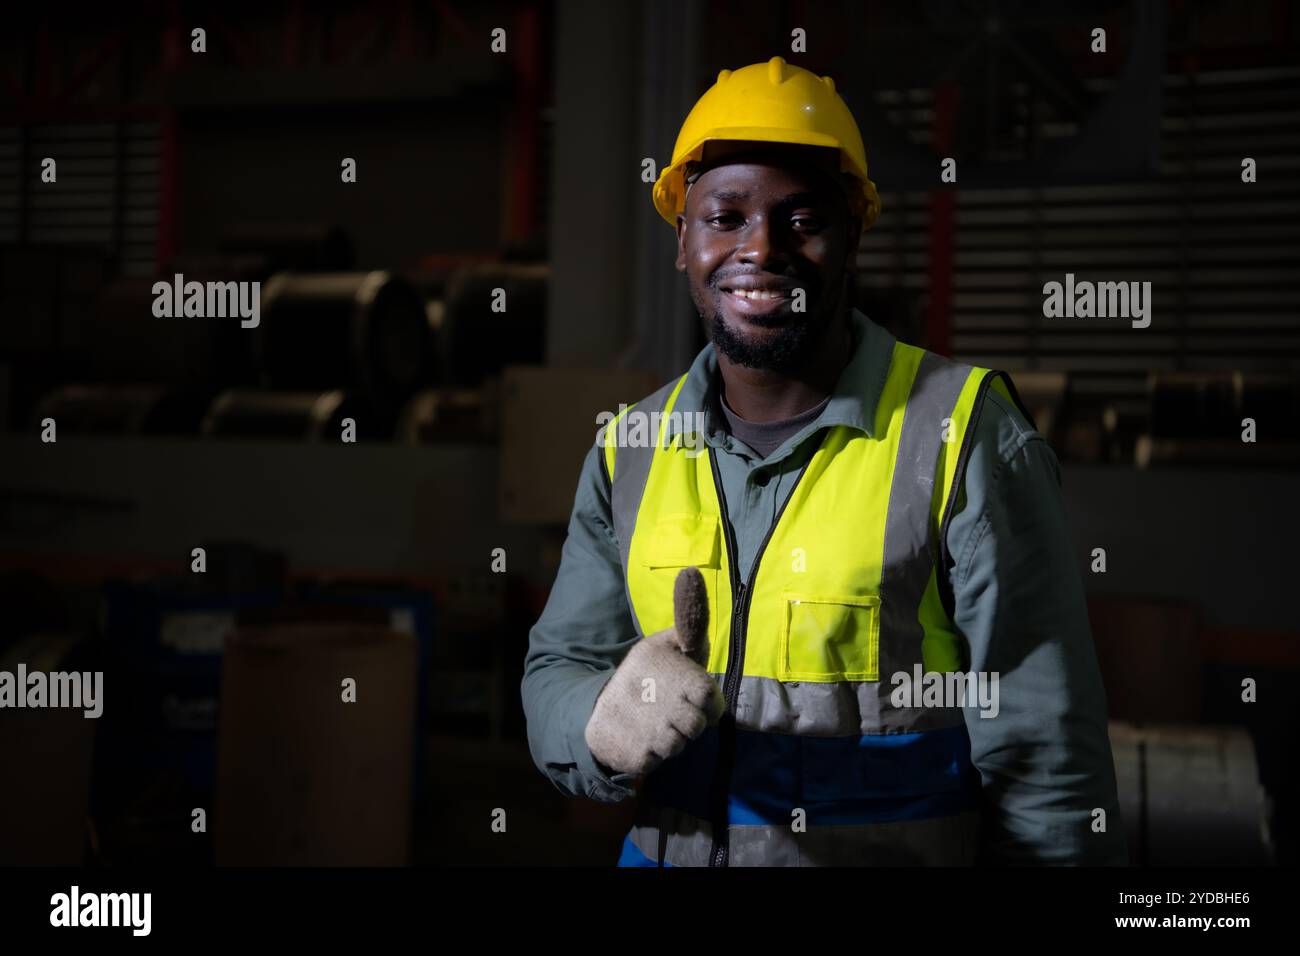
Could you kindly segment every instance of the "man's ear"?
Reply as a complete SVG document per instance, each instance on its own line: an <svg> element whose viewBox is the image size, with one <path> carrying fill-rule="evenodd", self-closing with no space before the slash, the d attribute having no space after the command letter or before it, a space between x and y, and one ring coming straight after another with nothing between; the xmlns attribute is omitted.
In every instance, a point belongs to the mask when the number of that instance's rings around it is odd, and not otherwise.
<svg viewBox="0 0 1300 956"><path fill-rule="evenodd" d="M843 287L842 292L845 298L852 306L856 307L856 296L858 265L857 255L862 229L862 220L858 215L850 214L847 226L846 244L843 274Z"/></svg>
<svg viewBox="0 0 1300 956"><path fill-rule="evenodd" d="M685 231L685 219L682 214L678 214L676 218L676 227L678 247L678 251L675 266L678 271L685 271L684 233Z"/></svg>
<svg viewBox="0 0 1300 956"><path fill-rule="evenodd" d="M861 216L851 213L847 225L846 259L845 264L846 270L856 268L857 254L863 230Z"/></svg>

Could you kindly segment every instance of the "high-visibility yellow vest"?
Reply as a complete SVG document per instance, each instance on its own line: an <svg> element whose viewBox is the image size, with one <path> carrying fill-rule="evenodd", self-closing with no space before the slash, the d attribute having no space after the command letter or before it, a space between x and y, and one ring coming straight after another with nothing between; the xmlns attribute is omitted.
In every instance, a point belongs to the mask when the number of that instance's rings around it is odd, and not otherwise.
<svg viewBox="0 0 1300 956"><path fill-rule="evenodd" d="M703 436L687 434L693 416L670 416L685 375L635 405L642 413L661 412L655 447L618 447L618 419L605 429L604 445L614 521L632 614L642 636L673 626L673 584L681 568L695 566L703 573L710 607L708 672L721 682L729 709L722 721L647 778L622 863L682 865L960 864L972 862L977 844L979 787L961 707L895 706L893 674L964 669L964 644L950 617L946 575L937 574L944 536L986 388L1015 396L1003 373L958 363L896 341L871 435L841 424L827 428L771 526L746 580L742 580L713 449L702 455Z"/></svg>

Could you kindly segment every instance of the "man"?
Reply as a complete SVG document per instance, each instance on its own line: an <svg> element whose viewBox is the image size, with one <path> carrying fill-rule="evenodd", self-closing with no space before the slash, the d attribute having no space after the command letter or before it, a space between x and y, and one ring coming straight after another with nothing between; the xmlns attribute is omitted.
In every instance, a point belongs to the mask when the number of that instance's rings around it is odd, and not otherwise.
<svg viewBox="0 0 1300 956"><path fill-rule="evenodd" d="M678 232L678 260L710 339L689 370L623 414L648 416L658 429L649 442L619 441L638 432L611 421L586 456L555 587L531 636L522 689L536 764L563 790L608 802L638 794L637 818L619 863L626 865L966 864L971 862L1114 863L1125 862L1103 693L1060 498L1058 463L1003 374L962 365L900 342L849 304L856 249L880 207L856 124L832 83L778 59L721 74L688 117L654 192L656 207Z"/></svg>

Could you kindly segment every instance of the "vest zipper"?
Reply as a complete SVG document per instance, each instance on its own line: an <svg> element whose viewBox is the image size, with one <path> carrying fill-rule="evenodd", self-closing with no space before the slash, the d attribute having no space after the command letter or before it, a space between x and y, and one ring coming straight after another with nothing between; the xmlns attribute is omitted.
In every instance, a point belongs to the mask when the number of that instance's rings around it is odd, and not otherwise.
<svg viewBox="0 0 1300 956"><path fill-rule="evenodd" d="M714 867L727 866L729 853L727 796L732 768L734 764L736 731L735 719L744 660L750 599L762 556L807 467L806 461L768 528L754 555L748 582L740 580L737 555L738 549L714 449L709 449L711 468L725 532L732 596L732 613L728 655L723 687L726 710L719 726L719 749L713 784L713 837L709 866Z"/></svg>

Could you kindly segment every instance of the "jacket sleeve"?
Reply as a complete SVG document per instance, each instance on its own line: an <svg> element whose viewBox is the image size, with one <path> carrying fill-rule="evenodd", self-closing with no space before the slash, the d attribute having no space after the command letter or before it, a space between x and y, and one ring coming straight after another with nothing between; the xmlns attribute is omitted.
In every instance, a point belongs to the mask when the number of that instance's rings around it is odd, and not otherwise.
<svg viewBox="0 0 1300 956"><path fill-rule="evenodd" d="M1090 629L1080 568L1075 558L1060 491L1059 462L1048 444L1007 398L991 388L987 391L955 512L948 529L955 624L968 643L970 671L998 674L997 716L981 716L978 708L965 708L972 760L982 778L983 818L980 863L1125 865L1127 857L1108 730L1106 701Z"/></svg>
<svg viewBox="0 0 1300 956"><path fill-rule="evenodd" d="M615 803L632 794L633 774L608 773L595 761L585 741L585 728L601 689L638 638L627 603L618 545L612 529L609 488L599 438L584 460L556 579L543 612L530 632L521 686L530 752L538 768L563 792Z"/></svg>

